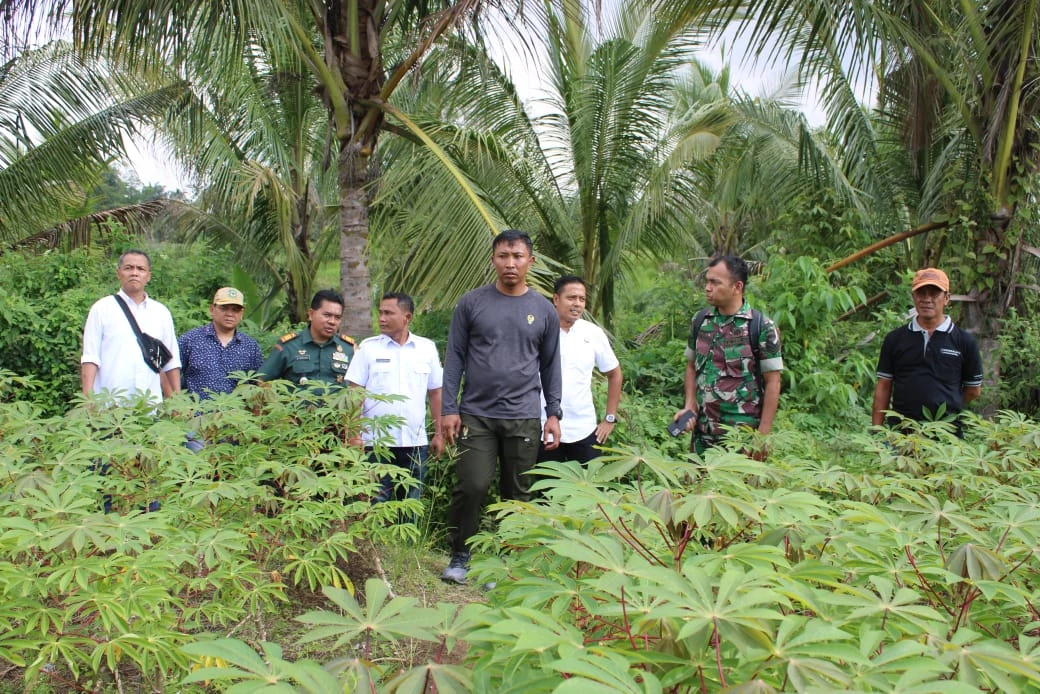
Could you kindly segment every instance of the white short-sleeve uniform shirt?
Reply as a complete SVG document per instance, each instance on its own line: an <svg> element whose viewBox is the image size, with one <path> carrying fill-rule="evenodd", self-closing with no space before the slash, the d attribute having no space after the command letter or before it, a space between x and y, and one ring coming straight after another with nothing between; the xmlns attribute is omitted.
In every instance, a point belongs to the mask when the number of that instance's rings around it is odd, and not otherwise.
<svg viewBox="0 0 1040 694"><path fill-rule="evenodd" d="M442 388L443 370L435 344L431 340L410 333L403 346L385 334L364 339L349 365L346 379L374 394L404 396L405 400L396 402L382 402L366 397L362 414L366 418L388 415L400 416L404 421L402 426L390 428L387 433L391 436L395 447L408 447L429 445L426 431L427 391ZM374 436L372 431L363 431L363 439L367 445L372 443Z"/></svg>

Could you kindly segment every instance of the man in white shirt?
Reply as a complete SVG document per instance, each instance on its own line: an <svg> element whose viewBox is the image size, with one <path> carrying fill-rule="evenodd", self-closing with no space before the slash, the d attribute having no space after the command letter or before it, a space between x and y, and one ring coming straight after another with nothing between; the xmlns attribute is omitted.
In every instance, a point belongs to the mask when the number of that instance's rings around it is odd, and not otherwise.
<svg viewBox="0 0 1040 694"><path fill-rule="evenodd" d="M85 323L81 361L81 385L83 394L99 393L104 390L114 391L127 400L143 394L156 405L167 394L179 391L181 382L179 351L172 316L167 308L147 295L145 288L151 277L150 259L142 250L130 250L121 255L117 268L121 296L135 318L141 331L161 341L173 357L157 373L146 363L134 330L113 294L93 303Z"/></svg>
<svg viewBox="0 0 1040 694"><path fill-rule="evenodd" d="M414 311L414 301L405 293L386 293L380 302L378 322L381 334L364 340L349 365L345 378L353 385L363 387L371 394L403 396L403 400L392 402L366 397L362 415L367 419L391 415L401 418L401 425L377 429L367 428L362 435L366 448L371 450L376 443L389 443L390 463L409 470L417 483L405 490L402 484L395 490L393 480L387 475L382 481L382 489L376 500L385 501L394 498L419 498L427 459L430 449L436 457L443 451L444 443L440 428L443 370L435 344L431 340L411 333L408 327ZM426 429L427 397L435 434L428 440Z"/></svg>
<svg viewBox="0 0 1040 694"><path fill-rule="evenodd" d="M562 380L562 396L561 443L557 449L539 451L539 461L561 461L576 460L584 464L600 454L594 446L604 444L615 427L623 380L621 368L604 331L592 323L581 318L586 306L587 288L584 280L576 276L565 275L558 279L554 287L553 301L560 320L560 349ZM594 366L605 375L607 382L606 414L602 420L597 419L591 385Z"/></svg>

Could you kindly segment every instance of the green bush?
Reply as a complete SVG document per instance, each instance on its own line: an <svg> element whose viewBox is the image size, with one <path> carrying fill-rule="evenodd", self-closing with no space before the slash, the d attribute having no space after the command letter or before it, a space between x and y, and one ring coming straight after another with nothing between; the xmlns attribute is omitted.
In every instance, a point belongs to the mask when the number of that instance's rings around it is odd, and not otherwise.
<svg viewBox="0 0 1040 694"><path fill-rule="evenodd" d="M924 423L908 434L857 435L843 448L802 435L781 436L768 464L757 463L736 452L746 441L710 450L703 460L675 460L646 449L626 451L588 464L543 465L540 500L498 504L499 530L477 538L485 558L475 561L472 580L496 582L486 605L418 607L412 598L392 598L373 581L363 606L342 590L325 590L338 609L309 611L298 618L311 629L305 637L351 654L327 665L285 661L278 646L263 644L263 656L236 640L197 641L184 652L215 665L192 675L187 681L212 680L284 687L286 691L407 691L470 692L911 691L930 692L1025 691L1040 688L1040 639L1036 638L1040 507L1037 497L1040 425L1006 412L994 422L972 420L966 441L955 438L948 423ZM370 657L380 646L412 639L428 642L431 663L399 669ZM467 645L463 668L444 659L458 641Z"/></svg>
<svg viewBox="0 0 1040 694"><path fill-rule="evenodd" d="M329 395L292 393L286 382L248 386L201 403L186 394L166 401L161 418L142 401L123 408L92 398L61 417L45 417L21 396L22 383L0 371L0 475L6 481L0 493L0 660L24 668L29 688L48 683L66 690L92 691L103 677L136 670L144 689L161 690L185 676L193 661L179 649L198 632L231 628L245 620L262 624L286 597L287 586L353 588L347 560L372 540L401 542L416 538L413 525L393 523L400 513L417 511L417 501L369 505L379 475L399 469L368 464L361 450L343 444L359 428L360 392L347 389ZM210 443L197 455L183 445L188 432ZM143 511L155 500L162 504L156 513ZM108 498L113 512L103 513L103 500Z"/></svg>

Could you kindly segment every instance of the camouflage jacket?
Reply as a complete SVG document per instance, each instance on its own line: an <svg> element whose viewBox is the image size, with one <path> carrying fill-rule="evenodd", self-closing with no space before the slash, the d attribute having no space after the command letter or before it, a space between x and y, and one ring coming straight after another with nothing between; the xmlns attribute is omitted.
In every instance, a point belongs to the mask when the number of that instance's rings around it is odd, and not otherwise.
<svg viewBox="0 0 1040 694"><path fill-rule="evenodd" d="M696 397L698 414L695 435L704 439L717 440L723 435L720 425L757 427L761 415L762 395L756 379L755 357L749 341L749 326L753 315L746 300L737 313L731 316L721 315L717 309L704 318L694 345L692 330L686 351L686 358L693 362L696 375ZM759 336L761 360L758 365L763 373L782 370L783 366L779 332L774 322L763 315L761 332Z"/></svg>

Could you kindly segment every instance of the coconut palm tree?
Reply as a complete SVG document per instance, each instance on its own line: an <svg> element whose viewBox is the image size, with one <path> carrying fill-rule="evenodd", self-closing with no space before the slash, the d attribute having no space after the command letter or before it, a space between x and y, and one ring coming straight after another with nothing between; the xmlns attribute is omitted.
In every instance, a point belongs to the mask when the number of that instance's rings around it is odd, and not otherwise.
<svg viewBox="0 0 1040 694"><path fill-rule="evenodd" d="M331 140L330 155L338 171L341 288L345 298L344 330L363 335L371 330L371 304L368 259L369 200L375 175L371 166L392 93L439 37L479 12L481 0L431 3L414 0L316 0L249 0L228 5L197 0L180 2L147 0L0 0L0 8L9 26L31 25L42 15L57 23L69 21L75 44L91 54L103 55L133 72L157 71L171 65L190 79L201 79L216 87L230 73L245 69L241 57L257 49L280 64L280 56L292 55L305 65L327 110Z"/></svg>
<svg viewBox="0 0 1040 694"><path fill-rule="evenodd" d="M457 160L500 225L525 229L536 237L536 256L549 262L536 280L551 287L551 273L564 270L581 274L591 285L589 310L609 324L617 288L630 268L648 259L669 261L751 246L766 234L765 214L747 212L768 199L774 208L817 180L803 174L802 152L813 151L822 171L831 156L809 131L802 116L779 100L755 99L729 89L727 70L716 76L694 61L695 29L645 12L636 2L605 19L600 37L584 6L551 17L544 32L548 94L530 109L521 102L510 79L471 51L457 50L427 62L416 92L397 93L403 109L426 116L419 123ZM384 234L409 251L391 259L390 276L397 285L422 288L435 304L450 305L460 293L489 278L487 226L420 148L402 139L386 151L388 164L382 181L374 246L387 249ZM740 217L735 234L719 233ZM768 181L757 193L752 184Z"/></svg>
<svg viewBox="0 0 1040 694"><path fill-rule="evenodd" d="M242 69L222 76L219 92L197 87L196 100L206 106L198 118L185 118L182 112L170 110L156 127L174 153L204 185L193 204L172 207L170 215L187 228L189 238L203 235L230 243L244 269L273 295L284 289L291 322L303 321L314 289L313 282L321 262L328 259L338 237L337 208L337 173L329 154L333 143L328 127L328 117L312 75L295 54L269 55L256 51L243 57ZM195 84L204 87L208 80L198 80Z"/></svg>
<svg viewBox="0 0 1040 694"><path fill-rule="evenodd" d="M921 231L950 230L931 241L922 258L937 263L942 247L975 260L957 266L960 279L972 289L964 323L988 337L996 334L1000 318L1027 284L1015 280L1031 229L1015 225L1025 206L1035 197L1035 178L1040 162L1040 59L1040 0L1000 0L984 3L941 0L925 4L893 0L851 0L839 3L816 0L663 0L661 13L701 13L720 31L728 27L747 38L757 55L785 58L822 83L832 131L840 140L850 166L877 170L878 131L897 136L904 158L879 178L890 186L900 180L913 182L920 194L905 195L905 222ZM849 84L868 84L876 95L877 107L873 114L850 98ZM877 199L887 204L882 190L875 188ZM880 158L894 164L891 150ZM869 175L860 182L869 189Z"/></svg>
<svg viewBox="0 0 1040 694"><path fill-rule="evenodd" d="M0 65L0 243L29 245L83 242L92 230L113 219L134 230L157 215L166 205L161 201L104 210L91 210L87 196L113 161L125 156L123 134L131 134L163 110L184 100L184 85L176 82L149 88L76 57L69 44L58 42L23 53Z"/></svg>

